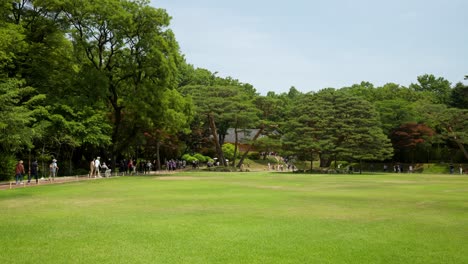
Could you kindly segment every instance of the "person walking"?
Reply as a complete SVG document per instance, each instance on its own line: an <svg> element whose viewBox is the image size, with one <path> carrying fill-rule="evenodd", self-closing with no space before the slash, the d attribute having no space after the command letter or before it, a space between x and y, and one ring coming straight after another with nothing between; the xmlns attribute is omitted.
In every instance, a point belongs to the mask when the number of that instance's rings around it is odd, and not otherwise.
<svg viewBox="0 0 468 264"><path fill-rule="evenodd" d="M55 159L53 159L51 164L49 165L50 171L50 178L49 180L55 181L55 176L56 178L57 174L59 168L57 164L57 160Z"/></svg>
<svg viewBox="0 0 468 264"><path fill-rule="evenodd" d="M133 173L133 166L134 168L133 164L133 160L131 158L128 162L127 166L128 170L128 172L131 176Z"/></svg>
<svg viewBox="0 0 468 264"><path fill-rule="evenodd" d="M88 179L89 178L90 178L94 176L95 160L94 158L90 163L90 170Z"/></svg>
<svg viewBox="0 0 468 264"><path fill-rule="evenodd" d="M28 176L28 185L30 182L32 177L34 177L36 181L36 184L38 184L38 163L36 158L32 163L31 166L30 170L30 174Z"/></svg>
<svg viewBox="0 0 468 264"><path fill-rule="evenodd" d="M15 171L15 175L16 185L21 184L23 184L23 175L25 172L23 162L22 160L19 160L16 166Z"/></svg>
<svg viewBox="0 0 468 264"><path fill-rule="evenodd" d="M96 174L95 179L96 177L101 178L100 171L101 164L100 161L100 157L97 157L95 161L94 162L94 166L95 176Z"/></svg>

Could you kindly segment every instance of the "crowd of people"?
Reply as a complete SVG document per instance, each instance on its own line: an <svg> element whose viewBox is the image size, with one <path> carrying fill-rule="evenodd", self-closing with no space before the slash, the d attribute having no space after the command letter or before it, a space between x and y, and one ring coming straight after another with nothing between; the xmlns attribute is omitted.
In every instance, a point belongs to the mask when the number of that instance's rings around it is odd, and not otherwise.
<svg viewBox="0 0 468 264"><path fill-rule="evenodd" d="M111 175L111 171L112 171L108 165L104 162L101 163L100 157L98 156L97 158L93 159L90 163L90 171L88 177L91 178L102 178L101 174L101 170L104 174L104 177L110 177Z"/></svg>
<svg viewBox="0 0 468 264"><path fill-rule="evenodd" d="M130 175L134 175L138 173L147 174L156 169L154 165L157 161L143 160L138 161L131 159L128 160L122 159L119 164L119 172L125 172ZM19 160L15 167L15 177L16 185L20 184L24 184L23 181L24 176L27 175L27 184L30 184L32 179L35 179L36 185L40 179L38 175L39 169L37 158L36 160L35 158L29 166L29 173L26 173L23 160ZM103 177L101 173L103 173L104 177L110 177L112 170L105 162L101 162L101 158L98 156L90 162L90 170L88 176L90 178L101 178ZM166 170L173 171L186 168L187 164L185 160L172 159L165 161L164 165ZM268 163L268 170L277 171L295 171L297 168L286 160L281 160L287 165L281 164L272 164ZM58 173L59 167L56 159L52 159L49 168L48 178L40 178L44 180L54 181ZM392 169L394 173L403 173L403 168L401 164L395 164ZM451 163L449 166L449 174L455 174L455 166ZM461 176L465 172L462 164L459 164L458 168L458 172ZM409 173L413 173L414 169L413 165L409 165L407 171ZM388 165L385 164L383 168L383 172L390 172ZM197 169L199 165L198 162L192 162L192 167ZM216 166L216 164L208 163L207 166Z"/></svg>
<svg viewBox="0 0 468 264"><path fill-rule="evenodd" d="M16 185L20 184L24 184L23 179L26 174L25 168L24 167L23 160L19 160L15 167L15 179ZM39 171L39 167L37 159L34 159L30 165L30 169L28 174L27 172L27 180L28 178L27 184L30 184L32 179L34 178L36 182L36 185L39 181L38 173ZM57 160L53 159L51 163L49 165L49 178L46 180L53 181L54 181L57 175L59 168L57 164ZM44 180L43 176L40 178Z"/></svg>

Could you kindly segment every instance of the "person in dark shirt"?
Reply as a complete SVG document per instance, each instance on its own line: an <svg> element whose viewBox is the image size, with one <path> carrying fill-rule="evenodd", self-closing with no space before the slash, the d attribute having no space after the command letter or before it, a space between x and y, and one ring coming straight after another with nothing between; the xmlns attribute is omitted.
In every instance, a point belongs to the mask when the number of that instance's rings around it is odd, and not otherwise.
<svg viewBox="0 0 468 264"><path fill-rule="evenodd" d="M37 160L34 160L31 165L30 172L30 174L28 176L28 185L30 182L32 177L34 177L36 181L36 184L38 184L38 164Z"/></svg>

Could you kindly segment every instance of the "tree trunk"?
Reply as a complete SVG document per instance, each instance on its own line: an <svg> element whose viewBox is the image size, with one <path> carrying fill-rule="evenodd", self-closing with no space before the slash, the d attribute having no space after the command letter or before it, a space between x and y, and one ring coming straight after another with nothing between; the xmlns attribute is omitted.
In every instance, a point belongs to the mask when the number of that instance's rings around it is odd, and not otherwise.
<svg viewBox="0 0 468 264"><path fill-rule="evenodd" d="M218 134L219 140L219 144L222 146L225 142L225 136L227 135L223 134Z"/></svg>
<svg viewBox="0 0 468 264"><path fill-rule="evenodd" d="M453 138L455 142L463 153L465 157L466 160L468 160L468 153L464 147L463 143L458 139L453 130L451 126L448 126L447 129L452 135Z"/></svg>
<svg viewBox="0 0 468 264"><path fill-rule="evenodd" d="M248 147L246 151L242 156L237 166L239 169L242 166L243 162L247 156L252 147L254 146L255 142L259 136L260 136L263 131L265 127L266 126L262 124L259 130L256 134L252 140L252 142Z"/></svg>
<svg viewBox="0 0 468 264"><path fill-rule="evenodd" d="M156 166L157 170L161 170L160 152L160 141L158 140L156 144Z"/></svg>
<svg viewBox="0 0 468 264"><path fill-rule="evenodd" d="M111 92L111 96L108 97L108 99L111 104L114 111L113 115L114 117L114 125L111 138L112 144L112 149L111 153L112 159L112 167L116 169L116 160L118 153L117 153L120 148L119 144L119 133L122 120L122 107L118 105L118 96L117 94L115 85L111 84L110 83L109 90ZM112 75L110 81L112 82Z"/></svg>
<svg viewBox="0 0 468 264"><path fill-rule="evenodd" d="M320 154L319 156L320 162L320 166L321 168L325 167L329 167L331 164L331 159L328 157L323 156L325 155Z"/></svg>
<svg viewBox="0 0 468 264"><path fill-rule="evenodd" d="M234 167L236 163L236 159L238 148L238 136L237 125L234 130L235 132L235 146L233 159L232 164L233 168Z"/></svg>
<svg viewBox="0 0 468 264"><path fill-rule="evenodd" d="M72 161L75 148L73 146L71 152L69 159L69 175L72 175L72 169L73 165Z"/></svg>
<svg viewBox="0 0 468 264"><path fill-rule="evenodd" d="M46 143L44 142L41 155L41 168L42 166L41 173L41 178L45 177L45 174L44 174L46 170L44 162L45 151L45 147Z"/></svg>
<svg viewBox="0 0 468 264"><path fill-rule="evenodd" d="M220 162L223 166L227 166L222 149L219 142L217 132L214 118L212 113L209 113L208 116L210 128L212 132L213 138L215 145L216 150L218 157L219 160L220 158Z"/></svg>
<svg viewBox="0 0 468 264"><path fill-rule="evenodd" d="M311 154L311 164L310 169L311 173L313 170L313 162L314 160L313 155L313 151Z"/></svg>

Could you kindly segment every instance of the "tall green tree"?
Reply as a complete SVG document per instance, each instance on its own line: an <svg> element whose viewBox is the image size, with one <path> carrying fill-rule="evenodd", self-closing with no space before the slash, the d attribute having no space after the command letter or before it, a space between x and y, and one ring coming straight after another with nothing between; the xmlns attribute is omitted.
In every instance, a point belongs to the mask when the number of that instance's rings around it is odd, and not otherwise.
<svg viewBox="0 0 468 264"><path fill-rule="evenodd" d="M165 105L161 108L164 109L160 115L151 119L154 123L149 126L148 131L144 134L151 139L147 143L152 143L154 146L156 158L156 168L161 170L161 158L160 153L161 145L173 136L180 134L184 137L190 133L190 122L192 121L194 113L193 104L190 97L183 97L177 90L173 89L171 90L166 90L161 101Z"/></svg>
<svg viewBox="0 0 468 264"><path fill-rule="evenodd" d="M4 29L13 28L17 29L16 36L21 33L21 38L15 37L17 44L9 50L12 59L4 72L6 77L21 79L25 86L30 87L34 92L30 93L29 98L41 98L41 100L35 100L35 112L33 124L30 128L35 134L33 144L35 149L32 154L42 153L53 153L54 157L58 157L63 153L69 158L70 170L74 151L80 145L97 146L109 143L108 137L109 133L108 126L105 119L104 105L90 96L93 90L86 90L87 86L83 85L84 75L78 75L80 64L73 56L73 46L66 34L67 24L60 7L63 1L16 1L13 5L11 0L4 11L3 22L7 25Z"/></svg>
<svg viewBox="0 0 468 264"><path fill-rule="evenodd" d="M314 94L307 94L297 104L291 113L290 120L287 124L284 140L285 144L298 152L308 153L312 157L317 153L320 157L322 166L328 166L332 160L342 159L367 160L383 160L391 156L392 150L389 139L382 131L378 114L369 102L359 97L354 97L333 89L326 89Z"/></svg>
<svg viewBox="0 0 468 264"><path fill-rule="evenodd" d="M34 95L35 91L32 87L24 86L23 82L13 79L7 79L5 80L0 80L0 116L2 117L0 120L0 157L3 161L0 165L0 180L8 179L13 173L13 162L15 155L25 149L32 149L34 139L39 136L40 132L39 123L34 124L36 120L36 115L40 115L41 109L34 106L44 99L43 95Z"/></svg>
<svg viewBox="0 0 468 264"><path fill-rule="evenodd" d="M220 159L220 163L226 166L223 152L221 147L225 136L229 128L233 128L237 131L241 128L246 128L257 120L256 109L253 104L253 98L242 87L236 86L208 86L198 85L190 86L180 87L181 92L186 95L192 97L196 106L196 111L199 115L205 117L196 119L200 121L205 120L210 130L218 158Z"/></svg>
<svg viewBox="0 0 468 264"><path fill-rule="evenodd" d="M427 105L422 105L417 109L421 112L426 123L433 128L445 139L454 142L463 154L466 160L468 160L468 152L465 146L468 145L468 110L464 109L452 108L439 104L425 104Z"/></svg>
<svg viewBox="0 0 468 264"><path fill-rule="evenodd" d="M460 82L455 85L455 86L452 91L450 98L450 106L453 107L457 108L468 109L468 86L464 85L464 84Z"/></svg>
<svg viewBox="0 0 468 264"><path fill-rule="evenodd" d="M374 103L375 108L379 113L383 131L386 135L390 135L390 134L394 129L399 127L402 123L410 122L416 120L417 115L414 110L413 104L403 99L395 99L393 100L388 100L378 101Z"/></svg>
<svg viewBox="0 0 468 264"><path fill-rule="evenodd" d="M160 101L165 90L175 88L177 84L177 64L180 57L178 45L172 32L169 28L170 16L162 9L157 9L149 6L149 1L106 0L102 1L64 0L61 10L71 27L70 37L74 45L76 59L82 62L78 74L90 74L94 77L96 85L92 96L97 100L106 100L112 123L112 151L115 161L115 155L127 147L125 142L139 134L143 134L142 128L147 128L150 116L162 111Z"/></svg>
<svg viewBox="0 0 468 264"><path fill-rule="evenodd" d="M438 78L431 74L426 74L417 77L418 83L414 83L409 86L409 88L415 91L420 92L427 93L431 95L432 102L436 104L448 104L450 101L451 87L451 83L447 80L441 77Z"/></svg>

